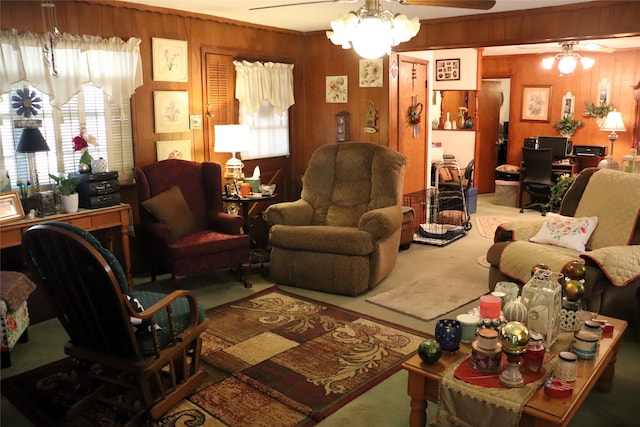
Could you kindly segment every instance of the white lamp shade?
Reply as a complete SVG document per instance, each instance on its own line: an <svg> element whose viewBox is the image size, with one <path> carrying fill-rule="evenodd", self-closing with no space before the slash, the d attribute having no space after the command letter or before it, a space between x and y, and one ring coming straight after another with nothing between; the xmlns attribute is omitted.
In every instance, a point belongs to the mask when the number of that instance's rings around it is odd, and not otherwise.
<svg viewBox="0 0 640 427"><path fill-rule="evenodd" d="M616 111L609 112L603 125L599 130L605 131L609 131L622 132L626 131L623 121L621 113Z"/></svg>
<svg viewBox="0 0 640 427"><path fill-rule="evenodd" d="M234 153L249 150L249 128L245 125L214 125L215 136L214 151L217 152L221 152Z"/></svg>

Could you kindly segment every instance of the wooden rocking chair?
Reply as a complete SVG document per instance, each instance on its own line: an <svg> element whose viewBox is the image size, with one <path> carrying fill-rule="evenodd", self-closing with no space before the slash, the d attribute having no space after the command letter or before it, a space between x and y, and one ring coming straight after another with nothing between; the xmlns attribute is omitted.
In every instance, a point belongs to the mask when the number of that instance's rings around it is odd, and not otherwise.
<svg viewBox="0 0 640 427"><path fill-rule="evenodd" d="M71 224L49 222L31 227L23 237L23 248L26 260L36 282L45 289L55 308L58 318L71 339L64 346L65 353L77 360L82 372L98 385L91 393L72 407L67 415L68 420L75 418L86 405L97 400L126 411L129 421L127 425L137 425L150 417L156 420L201 385L208 375L199 369L201 342L200 334L208 327L205 312L190 291L177 290L168 295L152 292L129 292L125 274L116 258L91 234ZM121 395L133 396L130 407L122 403ZM143 305L135 310L130 298Z"/></svg>

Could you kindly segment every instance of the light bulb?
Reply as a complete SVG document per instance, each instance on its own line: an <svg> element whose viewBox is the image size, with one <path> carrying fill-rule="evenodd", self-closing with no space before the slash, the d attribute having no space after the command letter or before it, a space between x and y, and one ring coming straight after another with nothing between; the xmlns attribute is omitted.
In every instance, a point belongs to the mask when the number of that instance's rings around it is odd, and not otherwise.
<svg viewBox="0 0 640 427"><path fill-rule="evenodd" d="M581 57L581 63L583 67L585 70L590 68L594 65L595 61L593 58L583 57Z"/></svg>
<svg viewBox="0 0 640 427"><path fill-rule="evenodd" d="M354 50L362 57L368 59L374 59L379 58L386 54L391 50L392 42L392 38L391 29L388 24L376 17L367 17L360 22L357 27L353 36L352 43Z"/></svg>
<svg viewBox="0 0 640 427"><path fill-rule="evenodd" d="M572 56L565 56L559 60L558 64L558 68L562 74L569 74L573 72L575 70L577 63L576 59Z"/></svg>
<svg viewBox="0 0 640 427"><path fill-rule="evenodd" d="M542 62L542 67L546 69L550 69L552 68L555 61L555 58L553 57L546 57L548 58L544 58Z"/></svg>

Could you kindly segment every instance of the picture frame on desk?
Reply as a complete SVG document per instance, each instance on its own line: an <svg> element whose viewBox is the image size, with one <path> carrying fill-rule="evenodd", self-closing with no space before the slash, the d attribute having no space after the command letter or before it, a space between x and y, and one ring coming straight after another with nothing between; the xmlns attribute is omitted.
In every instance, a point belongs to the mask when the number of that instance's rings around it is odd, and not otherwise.
<svg viewBox="0 0 640 427"><path fill-rule="evenodd" d="M522 91L521 122L550 122L551 103L552 95L552 85L524 85Z"/></svg>
<svg viewBox="0 0 640 427"><path fill-rule="evenodd" d="M0 224L13 221L24 219L25 215L21 201L17 190L1 193L0 194Z"/></svg>

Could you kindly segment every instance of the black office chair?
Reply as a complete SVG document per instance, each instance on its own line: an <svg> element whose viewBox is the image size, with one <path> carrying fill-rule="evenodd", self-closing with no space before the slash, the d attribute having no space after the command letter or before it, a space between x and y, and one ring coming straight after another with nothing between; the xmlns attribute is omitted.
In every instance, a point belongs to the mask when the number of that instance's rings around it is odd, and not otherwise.
<svg viewBox="0 0 640 427"><path fill-rule="evenodd" d="M524 209L538 209L544 217L547 211L545 206L549 200L551 188L553 184L552 161L552 149L539 149L523 148L523 167L521 171L522 175L521 183L522 187L520 194L520 206L522 206L522 194L525 192L530 195L532 203L520 208L520 213L524 213Z"/></svg>

